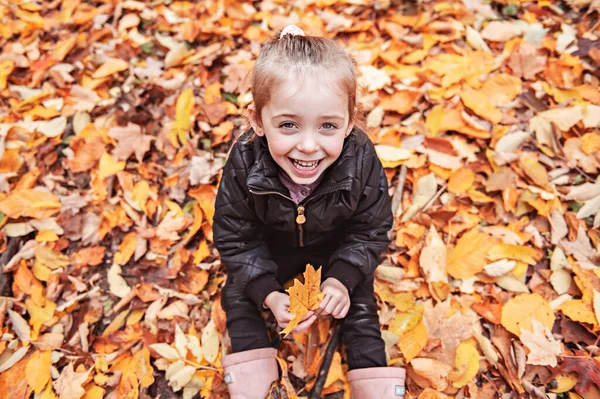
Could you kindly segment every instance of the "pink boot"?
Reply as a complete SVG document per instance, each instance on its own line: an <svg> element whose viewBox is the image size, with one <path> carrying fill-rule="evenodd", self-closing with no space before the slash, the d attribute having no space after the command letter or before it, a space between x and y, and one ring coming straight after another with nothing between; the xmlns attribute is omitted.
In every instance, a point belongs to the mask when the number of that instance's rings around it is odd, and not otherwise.
<svg viewBox="0 0 600 399"><path fill-rule="evenodd" d="M231 399L264 399L267 395L272 382L279 379L279 372L276 357L278 351L274 348L260 348L226 355L222 360L222 364L224 368L224 380L228 387Z"/></svg>
<svg viewBox="0 0 600 399"><path fill-rule="evenodd" d="M373 367L371 368L356 369L348 371L348 379L350 383L351 391L353 399L366 399L375 398L388 399L386 398L403 399L405 392L405 369L396 367Z"/></svg>

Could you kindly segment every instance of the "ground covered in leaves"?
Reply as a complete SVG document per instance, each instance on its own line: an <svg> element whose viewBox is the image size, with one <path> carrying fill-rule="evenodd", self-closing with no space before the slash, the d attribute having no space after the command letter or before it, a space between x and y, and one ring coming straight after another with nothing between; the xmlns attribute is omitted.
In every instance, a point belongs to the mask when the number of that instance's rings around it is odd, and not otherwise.
<svg viewBox="0 0 600 399"><path fill-rule="evenodd" d="M226 277L212 243L211 227L217 182L232 138L248 127L243 115L251 99L244 81L263 40L288 24L298 24L307 34L341 38L357 60L363 92L360 99L366 125L388 174L396 219L391 247L377 272L376 291L390 363L407 366L409 398L600 398L598 335L600 328L600 180L599 0L550 1L485 0L400 2L387 0L229 1L18 1L0 2L0 303L0 397L81 398L227 397L219 360L229 347L219 293ZM307 333L286 337L279 346L283 377L276 397L304 396L313 386L330 332L330 319L321 319ZM343 346L335 353L323 394L349 397Z"/></svg>

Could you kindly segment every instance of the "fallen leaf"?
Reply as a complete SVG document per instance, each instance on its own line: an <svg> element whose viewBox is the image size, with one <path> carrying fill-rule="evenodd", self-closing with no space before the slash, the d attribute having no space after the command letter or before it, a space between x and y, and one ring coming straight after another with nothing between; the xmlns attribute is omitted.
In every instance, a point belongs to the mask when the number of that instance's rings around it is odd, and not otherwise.
<svg viewBox="0 0 600 399"><path fill-rule="evenodd" d="M456 388L461 388L474 379L479 370L480 355L474 345L468 341L465 341L460 344L456 351L455 368L449 375L449 380L452 381L452 385Z"/></svg>
<svg viewBox="0 0 600 399"><path fill-rule="evenodd" d="M145 153L149 151L151 143L155 138L151 136L142 134L142 130L140 126L132 123L128 123L127 126L123 127L118 126L110 128L108 132L108 136L116 140L118 143L112 153L117 160L125 161L134 153L138 162L142 162Z"/></svg>
<svg viewBox="0 0 600 399"><path fill-rule="evenodd" d="M98 68L92 75L92 79L102 79L126 70L129 68L129 63L123 60L119 59L114 59L114 58L107 61Z"/></svg>
<svg viewBox="0 0 600 399"><path fill-rule="evenodd" d="M495 240L487 234L478 232L478 228L474 228L461 236L454 249L450 252L447 263L447 273L455 279L467 279L482 271L487 263L485 258L490 249L495 245Z"/></svg>
<svg viewBox="0 0 600 399"><path fill-rule="evenodd" d="M42 219L50 217L57 213L61 208L61 204L56 196L45 191L33 189L25 189L16 191L10 193L7 197L0 201L0 211L10 218L15 219L22 217L31 217L37 219Z"/></svg>
<svg viewBox="0 0 600 399"><path fill-rule="evenodd" d="M521 294L512 298L505 303L502 309L501 323L507 330L520 337L522 330L532 331L532 326L533 320L537 320L545 327L552 328L555 320L554 313L545 299L538 294Z"/></svg>
<svg viewBox="0 0 600 399"><path fill-rule="evenodd" d="M89 374L92 370L90 367L86 372L80 373L74 372L73 363L68 363L61 372L57 380L53 382L53 386L60 399L80 399L85 393L85 389L81 386L87 379Z"/></svg>
<svg viewBox="0 0 600 399"><path fill-rule="evenodd" d="M527 360L527 364L557 367L557 358L561 353L561 347L560 342L554 339L549 328L544 326L538 321L538 320L533 319L532 324L533 332L525 329L521 330L520 338L523 343L529 350Z"/></svg>

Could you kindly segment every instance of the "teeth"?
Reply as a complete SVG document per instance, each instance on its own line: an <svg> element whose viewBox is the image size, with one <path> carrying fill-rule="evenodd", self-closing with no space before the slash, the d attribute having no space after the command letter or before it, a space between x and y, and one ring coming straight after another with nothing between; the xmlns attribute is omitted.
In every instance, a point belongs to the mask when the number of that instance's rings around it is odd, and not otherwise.
<svg viewBox="0 0 600 399"><path fill-rule="evenodd" d="M318 165L319 161L313 161L309 162L292 159L293 164L299 169L308 170L314 169Z"/></svg>

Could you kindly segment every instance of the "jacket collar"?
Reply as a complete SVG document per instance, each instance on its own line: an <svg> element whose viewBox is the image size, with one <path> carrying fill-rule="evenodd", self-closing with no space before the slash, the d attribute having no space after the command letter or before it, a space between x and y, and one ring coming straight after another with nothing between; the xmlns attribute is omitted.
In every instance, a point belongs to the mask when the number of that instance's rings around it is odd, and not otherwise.
<svg viewBox="0 0 600 399"><path fill-rule="evenodd" d="M289 191L280 180L279 175L279 167L270 155L266 138L263 136L256 139L253 144L254 148L254 163L249 170L247 180L247 185L250 190L257 192L277 192L284 195L289 195ZM345 139L342 151L339 157L330 167L326 169L323 179L316 189L313 195L340 190L350 190L355 177L357 160L356 159L356 151L355 128L351 134ZM251 129L248 133L252 133Z"/></svg>

